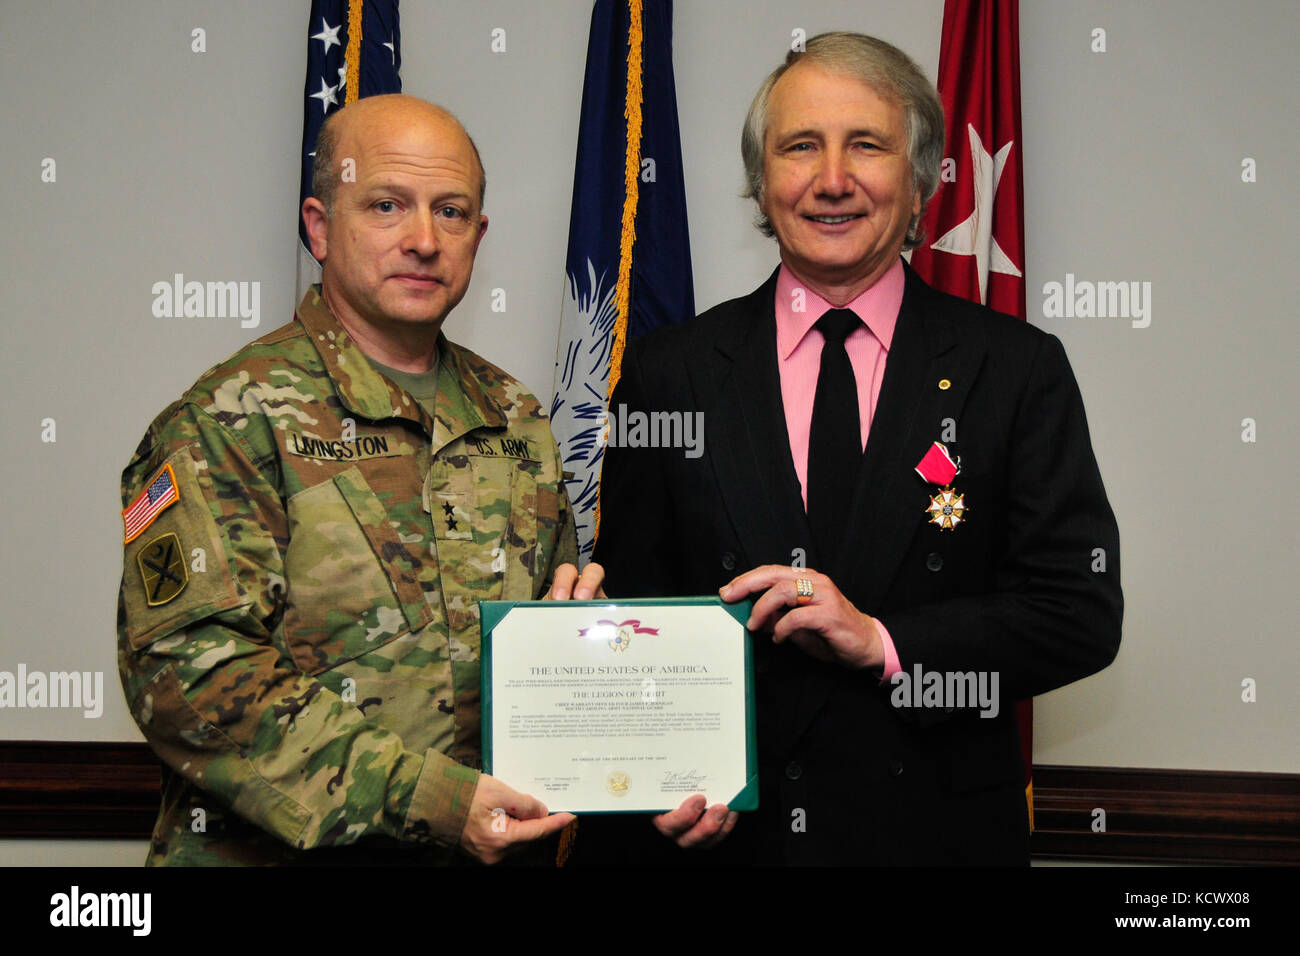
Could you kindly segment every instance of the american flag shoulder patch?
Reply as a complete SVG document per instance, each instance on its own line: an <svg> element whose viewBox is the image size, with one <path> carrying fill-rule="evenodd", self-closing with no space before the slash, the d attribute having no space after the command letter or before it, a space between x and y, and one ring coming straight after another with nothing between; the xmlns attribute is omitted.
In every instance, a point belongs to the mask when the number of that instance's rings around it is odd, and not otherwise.
<svg viewBox="0 0 1300 956"><path fill-rule="evenodd" d="M124 526L124 544L129 543L145 531L157 516L171 505L179 501L179 490L171 464L165 464L157 476L146 486L129 506L122 511Z"/></svg>

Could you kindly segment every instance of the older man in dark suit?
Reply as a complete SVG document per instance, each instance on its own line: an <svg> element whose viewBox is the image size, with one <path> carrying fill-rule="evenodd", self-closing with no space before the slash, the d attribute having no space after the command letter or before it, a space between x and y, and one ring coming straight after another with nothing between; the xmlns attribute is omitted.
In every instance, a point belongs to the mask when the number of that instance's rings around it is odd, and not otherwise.
<svg viewBox="0 0 1300 956"><path fill-rule="evenodd" d="M943 150L943 110L933 87L910 59L891 45L858 34L825 34L789 56L757 92L741 146L761 228L777 238L782 264L757 291L630 344L611 405L618 410L703 412L703 456L665 448L608 448L597 553L612 595L684 595L719 590L728 602L754 596L761 809L741 816L696 796L649 825L641 819L618 843L631 858L705 862L919 864L1028 863L1028 831L1014 703L1096 672L1117 654L1122 613L1117 530L1091 447L1081 397L1059 340L1020 321L930 289L899 256L917 244L921 211L936 189Z"/></svg>

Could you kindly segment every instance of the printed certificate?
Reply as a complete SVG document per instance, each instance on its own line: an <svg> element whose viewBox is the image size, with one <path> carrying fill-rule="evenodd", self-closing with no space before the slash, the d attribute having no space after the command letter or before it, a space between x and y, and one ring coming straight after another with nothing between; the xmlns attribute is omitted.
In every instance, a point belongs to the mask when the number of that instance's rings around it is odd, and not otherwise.
<svg viewBox="0 0 1300 956"><path fill-rule="evenodd" d="M699 598L544 602L481 602L482 652L482 724L484 769L517 790L536 796L553 812L662 812L674 809L695 792L740 811L758 807L752 655L745 625L752 603L729 605L715 596Z"/></svg>

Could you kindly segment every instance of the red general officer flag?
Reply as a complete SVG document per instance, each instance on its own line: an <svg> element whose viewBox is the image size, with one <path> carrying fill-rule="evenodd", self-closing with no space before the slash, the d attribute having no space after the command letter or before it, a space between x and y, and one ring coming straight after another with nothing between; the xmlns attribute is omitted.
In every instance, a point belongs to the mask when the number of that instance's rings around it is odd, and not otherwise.
<svg viewBox="0 0 1300 956"><path fill-rule="evenodd" d="M946 0L938 85L946 116L946 150L941 187L928 207L923 220L927 238L925 244L915 250L910 263L932 286L1025 319L1023 192L1018 34L1018 0Z"/></svg>

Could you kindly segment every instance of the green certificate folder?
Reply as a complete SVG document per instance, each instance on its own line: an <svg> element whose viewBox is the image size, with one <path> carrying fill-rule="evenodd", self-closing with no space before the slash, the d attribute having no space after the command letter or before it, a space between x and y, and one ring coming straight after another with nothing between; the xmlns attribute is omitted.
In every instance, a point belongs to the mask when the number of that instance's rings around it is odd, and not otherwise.
<svg viewBox="0 0 1300 956"><path fill-rule="evenodd" d="M554 812L663 812L674 809L694 793L704 793L711 804L725 802L732 810L754 810L758 805L752 638L744 626L753 603L725 604L716 595L691 598L544 602L481 602L482 656L482 749L484 770L516 789L541 799Z"/></svg>

